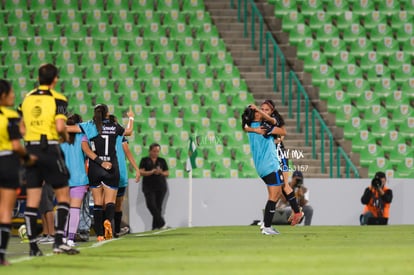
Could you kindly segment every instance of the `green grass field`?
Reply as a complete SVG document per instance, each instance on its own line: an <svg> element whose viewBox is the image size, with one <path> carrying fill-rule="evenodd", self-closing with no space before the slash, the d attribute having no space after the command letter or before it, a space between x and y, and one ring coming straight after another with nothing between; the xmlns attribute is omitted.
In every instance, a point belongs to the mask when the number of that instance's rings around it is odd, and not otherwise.
<svg viewBox="0 0 414 275"><path fill-rule="evenodd" d="M261 236L258 226L228 226L226 227L204 227L180 228L127 235L119 239L98 243L91 241L80 245L81 254L75 256L51 254L51 245L40 245L46 256L33 258L28 257L28 243L21 243L18 238L11 239L8 258L13 264L8 267L0 267L0 274L55 274L59 275L70 274L211 274L373 274L414 274L414 226L317 226L303 227L277 226L281 234L276 236Z"/></svg>

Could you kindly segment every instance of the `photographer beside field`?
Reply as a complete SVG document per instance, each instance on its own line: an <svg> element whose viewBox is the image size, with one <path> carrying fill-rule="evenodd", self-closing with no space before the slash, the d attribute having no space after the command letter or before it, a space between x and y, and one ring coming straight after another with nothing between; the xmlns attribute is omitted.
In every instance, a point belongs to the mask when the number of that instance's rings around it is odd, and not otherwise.
<svg viewBox="0 0 414 275"><path fill-rule="evenodd" d="M361 198L361 203L365 205L363 212L360 217L360 221L361 225L387 225L388 223L390 205L393 199L393 195L392 190L385 186L387 180L385 173L381 172L377 172L371 182L371 186L366 188L362 197Z"/></svg>
<svg viewBox="0 0 414 275"><path fill-rule="evenodd" d="M313 207L309 203L309 190L304 186L303 181L304 177L301 171L297 170L293 172L291 181L289 184L294 191L296 199L301 210L304 214L304 225L311 225L313 214ZM287 223L291 223L293 216L291 207L286 203L286 199L283 197L281 197L278 202L276 206L277 210L283 210L288 218Z"/></svg>

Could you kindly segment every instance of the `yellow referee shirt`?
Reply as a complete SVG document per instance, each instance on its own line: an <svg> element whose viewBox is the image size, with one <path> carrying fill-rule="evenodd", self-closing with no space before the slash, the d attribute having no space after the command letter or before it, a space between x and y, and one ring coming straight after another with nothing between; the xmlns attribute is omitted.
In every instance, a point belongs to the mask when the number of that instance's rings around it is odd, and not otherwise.
<svg viewBox="0 0 414 275"><path fill-rule="evenodd" d="M56 119L67 119L66 113L67 111L67 100L65 96L52 89L44 85L40 85L38 88L33 90L26 95L23 101L21 108L24 123L26 128L26 132L24 138L25 142L32 141L40 141L41 135L46 135L48 141L55 141L59 140L59 136L56 130L56 125L55 123Z"/></svg>
<svg viewBox="0 0 414 275"><path fill-rule="evenodd" d="M9 109L5 107L0 107L0 152L11 151L12 147L11 140L20 139L21 135L19 129L19 124L20 118L17 112L13 110Z"/></svg>

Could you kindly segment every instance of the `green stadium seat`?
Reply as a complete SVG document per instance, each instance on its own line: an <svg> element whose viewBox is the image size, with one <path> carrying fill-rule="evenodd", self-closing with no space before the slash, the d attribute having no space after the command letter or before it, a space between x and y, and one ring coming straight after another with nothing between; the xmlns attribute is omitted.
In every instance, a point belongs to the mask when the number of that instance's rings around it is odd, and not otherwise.
<svg viewBox="0 0 414 275"><path fill-rule="evenodd" d="M54 58L53 54L49 53L51 52L47 50L40 50L36 51L33 51L29 56L28 60L29 60L28 65L35 67L40 67L40 65L48 63L53 63Z"/></svg>
<svg viewBox="0 0 414 275"><path fill-rule="evenodd" d="M205 63L201 63L194 66L186 66L189 77L189 79L194 80L201 80L205 78L213 78L213 71ZM221 72L224 76L224 74L231 75L235 72L236 72L237 67L236 69L235 67L233 72L233 66L228 66L231 67L227 70L222 70ZM238 69L237 71L238 75L239 75Z"/></svg>
<svg viewBox="0 0 414 275"><path fill-rule="evenodd" d="M115 24L111 25L114 26L114 30L116 30L116 36L120 39L125 40L129 40L134 41L137 37L141 37L141 30L138 25L134 25L133 23L129 22L124 22L121 24Z"/></svg>
<svg viewBox="0 0 414 275"><path fill-rule="evenodd" d="M410 117L414 117L414 109L408 104L401 104L400 106L392 111L392 119L395 124L399 127L406 122L406 120Z"/></svg>
<svg viewBox="0 0 414 275"><path fill-rule="evenodd" d="M331 25L332 24L332 20L331 15L330 15L326 13L322 10L318 10L315 14L309 18L309 25L312 31L316 32L321 29L323 29L325 25L329 24ZM305 22L303 18L301 22Z"/></svg>
<svg viewBox="0 0 414 275"><path fill-rule="evenodd" d="M410 40L406 41L402 44L402 49L405 53L410 55L413 56L414 56L414 37L411 37Z"/></svg>
<svg viewBox="0 0 414 275"><path fill-rule="evenodd" d="M395 70L394 77L395 83L396 81L398 85L401 85L406 82L413 78L414 78L414 66L408 63L401 65L400 69Z"/></svg>
<svg viewBox="0 0 414 275"><path fill-rule="evenodd" d="M361 69L361 68L354 64L348 64L344 69L339 72L339 77L342 84L346 85L349 83L353 82L354 79L363 77L363 73Z"/></svg>
<svg viewBox="0 0 414 275"><path fill-rule="evenodd" d="M411 62L411 58L409 54L404 52L405 51L397 51L388 57L387 67L391 69L390 70L394 72L401 68L403 65L404 64L408 64Z"/></svg>
<svg viewBox="0 0 414 275"><path fill-rule="evenodd" d="M157 0L156 3L156 10L159 11L163 12L167 12L171 10L179 10L180 8L180 6L179 1L167 0Z"/></svg>
<svg viewBox="0 0 414 275"><path fill-rule="evenodd" d="M184 63L185 66L192 66L200 64L207 64L208 66L208 59L206 54L202 54L200 51L194 50L194 51L185 52L182 56ZM212 70L215 68L211 67Z"/></svg>
<svg viewBox="0 0 414 275"><path fill-rule="evenodd" d="M288 32L289 31L296 27L297 24L300 24L305 22L303 15L296 10L292 10L292 11L285 15L283 15L282 22L282 29L284 32Z"/></svg>
<svg viewBox="0 0 414 275"><path fill-rule="evenodd" d="M5 9L9 11L4 19L5 19L4 23L7 24L12 25L16 25L20 23L21 22L25 22L30 25L33 19L33 12L21 7L14 7L16 8L7 9Z"/></svg>
<svg viewBox="0 0 414 275"><path fill-rule="evenodd" d="M356 24L351 24L351 26L343 31L342 38L347 45L351 45L357 41L358 41L359 38L365 38L366 36L366 32L364 28L364 27L359 24L355 23Z"/></svg>
<svg viewBox="0 0 414 275"><path fill-rule="evenodd" d="M375 44L381 42L385 37L389 37L393 36L393 32L391 28L391 27L388 26L386 22L379 24L370 31L369 36L371 41Z"/></svg>
<svg viewBox="0 0 414 275"><path fill-rule="evenodd" d="M386 135L388 132L396 129L396 126L394 122L386 116L378 117L377 115L377 120L373 123L371 127L371 131L372 133L375 137L380 138Z"/></svg>
<svg viewBox="0 0 414 275"><path fill-rule="evenodd" d="M310 28L307 25L303 24L297 24L295 28L291 29L289 32L289 43L290 41L291 45L296 46L302 41L307 38L312 38L312 32Z"/></svg>
<svg viewBox="0 0 414 275"><path fill-rule="evenodd" d="M336 26L340 32L342 32L350 28L352 24L356 24L359 23L359 17L356 15L351 12L353 11L344 11L336 17Z"/></svg>
<svg viewBox="0 0 414 275"><path fill-rule="evenodd" d="M149 80L153 78L154 77L160 77L161 75L160 70L152 63L147 63L142 66L139 67L138 72L138 79L141 80Z"/></svg>
<svg viewBox="0 0 414 275"><path fill-rule="evenodd" d="M355 99L355 106L362 112L367 111L365 110L371 109L372 106L378 106L381 104L381 100L380 99L374 92L370 90L365 90L361 95L361 96Z"/></svg>
<svg viewBox="0 0 414 275"><path fill-rule="evenodd" d="M373 88L373 90L381 99L385 99L388 96L394 91L398 89L397 84L397 83L390 78L386 77L382 77L379 82L376 82Z"/></svg>
<svg viewBox="0 0 414 275"><path fill-rule="evenodd" d="M306 0L302 3L301 7L300 12L308 19L316 15L318 11L323 11L323 5L322 1Z"/></svg>
<svg viewBox="0 0 414 275"><path fill-rule="evenodd" d="M391 162L395 165L397 165L397 167L401 165L405 158L409 157L412 158L414 153L412 148L407 145L408 144L403 143L399 143L397 147L389 153L389 157Z"/></svg>
<svg viewBox="0 0 414 275"><path fill-rule="evenodd" d="M414 78L410 78L410 79L403 83L402 84L400 88L400 90L407 94L411 99L414 98Z"/></svg>
<svg viewBox="0 0 414 275"><path fill-rule="evenodd" d="M389 57L391 55L397 51L401 50L400 49L398 42L391 36L387 36L383 38L383 39L376 43L376 48L377 54Z"/></svg>
<svg viewBox="0 0 414 275"><path fill-rule="evenodd" d="M343 126L352 122L351 119L359 117L359 110L354 106L350 104L343 104L340 109L336 111L335 121L336 125L341 126ZM361 121L355 120L355 125L359 125Z"/></svg>
<svg viewBox="0 0 414 275"><path fill-rule="evenodd" d="M210 23L204 23L198 28L196 30L195 36L197 40L206 41L210 40L211 41L210 39L216 37L214 38L219 38L219 33L217 28L214 24Z"/></svg>
<svg viewBox="0 0 414 275"><path fill-rule="evenodd" d="M348 51L344 50L340 50L342 51L338 51L336 56L333 57L332 63L331 65L337 74L338 73L346 68L348 64L356 64L356 61L354 56L350 55Z"/></svg>
<svg viewBox="0 0 414 275"><path fill-rule="evenodd" d="M361 0L359 1L355 1L352 5L352 9L353 13L359 16L363 16L364 17L370 14L375 10L375 6L374 1L365 0Z"/></svg>
<svg viewBox="0 0 414 275"><path fill-rule="evenodd" d="M363 72L365 73L367 72L376 66L376 64L383 64L384 60L382 56L377 55L376 51L370 51L360 57L359 61L359 65Z"/></svg>
<svg viewBox="0 0 414 275"><path fill-rule="evenodd" d="M402 28L403 28L404 24L413 22L413 17L405 10L400 10L392 16L390 22L391 22L391 26L394 32L395 31L396 31Z"/></svg>
<svg viewBox="0 0 414 275"><path fill-rule="evenodd" d="M98 9L103 11L105 8L105 3L106 2L102 1L89 0L79 1L78 6L79 10L87 11L96 10Z"/></svg>
<svg viewBox="0 0 414 275"><path fill-rule="evenodd" d="M130 1L128 0L118 0L114 1L106 1L105 11L111 12L115 12L115 13L123 11L127 11L131 10L130 3ZM151 1L147 1L145 2L149 2ZM139 1L137 2L142 2L140 1ZM134 3L135 5L135 2Z"/></svg>
<svg viewBox="0 0 414 275"><path fill-rule="evenodd" d="M378 171L383 171L387 173L394 173L394 171L391 162L384 157L376 157L378 158L374 158L373 162L369 164L368 169L368 176L369 178L373 178Z"/></svg>
<svg viewBox="0 0 414 275"><path fill-rule="evenodd" d="M360 152L360 165L364 167L368 167L371 163L373 163L376 158L380 157L384 157L385 155L384 151L380 146L375 143L371 144L368 144L366 148L362 149Z"/></svg>
<svg viewBox="0 0 414 275"><path fill-rule="evenodd" d="M394 177L395 178L408 178L406 179L413 178L414 176L414 171L412 165L413 162L413 158L405 158L404 162L402 162L406 165L398 166L398 167L395 172Z"/></svg>
<svg viewBox="0 0 414 275"><path fill-rule="evenodd" d="M78 10L73 8L73 6L61 10L59 9L60 16L58 18L58 25L65 26L69 26L73 23L75 22L79 24L83 24L84 22L84 18L83 13L79 12ZM61 1L56 1L59 2L63 2ZM65 2L67 1L62 1Z"/></svg>
<svg viewBox="0 0 414 275"><path fill-rule="evenodd" d="M358 153L365 148L367 148L368 144L374 144L376 143L376 139L375 138L368 130L364 129L365 130L360 130L351 140L352 147L352 151Z"/></svg>
<svg viewBox="0 0 414 275"><path fill-rule="evenodd" d="M387 23L387 18L385 14L380 10L379 11L375 10L366 16L362 17L362 23L365 29L370 32L374 29L377 28L378 25Z"/></svg>
<svg viewBox="0 0 414 275"><path fill-rule="evenodd" d="M304 59L304 71L307 72L311 72L317 69L318 69L321 64L327 64L327 60L323 53L322 53L319 51L314 51Z"/></svg>
<svg viewBox="0 0 414 275"><path fill-rule="evenodd" d="M326 13L330 16L332 16L336 18L343 14L344 12L349 10L349 5L348 1L342 0L338 1L327 1L326 9Z"/></svg>
<svg viewBox="0 0 414 275"><path fill-rule="evenodd" d="M170 65L171 64L177 64L181 66L182 66L182 60L180 55L178 54L173 50L166 50L157 55L157 65L161 67Z"/></svg>
<svg viewBox="0 0 414 275"><path fill-rule="evenodd" d="M376 123L377 123L379 118L382 117L386 117L388 116L388 112L385 108L378 104L373 104L363 111L363 118L367 125L371 127L372 126Z"/></svg>
<svg viewBox="0 0 414 275"><path fill-rule="evenodd" d="M165 36L166 34L165 28L158 23L156 22L151 22L151 23L143 25L139 25L136 27L140 27L141 33L140 37L141 36L145 38L143 39L150 39L155 40L162 36Z"/></svg>
<svg viewBox="0 0 414 275"><path fill-rule="evenodd" d="M69 25L62 25L63 27L63 36L67 37L71 39L77 39L80 41L86 37L88 36L89 28L88 26L83 25L79 24L81 23L75 22Z"/></svg>
<svg viewBox="0 0 414 275"><path fill-rule="evenodd" d="M333 91L331 96L327 98L329 99L327 101L328 105L327 108L329 112L334 113L339 110L342 106L344 104L351 104L351 99L344 91L340 90L335 90L337 91Z"/></svg>
<svg viewBox="0 0 414 275"><path fill-rule="evenodd" d="M381 12L385 14L390 18L395 15L399 13L401 7L399 1L379 1L378 8Z"/></svg>
<svg viewBox="0 0 414 275"><path fill-rule="evenodd" d="M171 39L176 41L180 41L185 39L188 37L193 37L193 32L191 28L184 23L175 23L177 24L173 24L166 27L167 29L166 33L170 40ZM209 34L206 34L204 35L209 37Z"/></svg>
<svg viewBox="0 0 414 275"><path fill-rule="evenodd" d="M115 9L111 9L108 13L108 23L111 25L121 25L127 23L131 23L134 25L138 25L138 14L134 12L132 12L126 9L118 9L120 10ZM117 1L108 1L107 4L113 3Z"/></svg>
<svg viewBox="0 0 414 275"><path fill-rule="evenodd" d="M389 96L385 98L384 102L387 109L388 110L392 113L392 112L400 107L400 105L409 105L410 103L410 99L409 94L404 92L401 90L396 90L389 94Z"/></svg>
<svg viewBox="0 0 414 275"><path fill-rule="evenodd" d="M406 138L410 138L410 139L414 137L414 117L410 117L404 122L406 123L401 124L398 130L401 135Z"/></svg>
<svg viewBox="0 0 414 275"><path fill-rule="evenodd" d="M319 51L321 50L320 43L316 40L315 40L311 37L307 37L297 45L297 54L298 58L302 59L302 60L307 56L313 51Z"/></svg>
<svg viewBox="0 0 414 275"><path fill-rule="evenodd" d="M178 24L176 23L181 23L186 24L186 17L184 13L182 13L178 10L172 9L174 10L169 10L169 11L163 14L161 21L163 26L170 26Z"/></svg>
<svg viewBox="0 0 414 275"><path fill-rule="evenodd" d="M331 60L338 56L340 54L338 53L345 52L346 50L346 45L344 41L337 37L333 37L330 41L324 43L324 46L322 47L324 55L329 59Z"/></svg>
<svg viewBox="0 0 414 275"><path fill-rule="evenodd" d="M204 1L202 0L190 0L186 1L182 1L182 4L181 9L183 13L194 13L200 10L205 10Z"/></svg>
<svg viewBox="0 0 414 275"><path fill-rule="evenodd" d="M397 146L400 144L404 144L406 143L405 138L400 135L399 136L399 132L395 130L393 130L388 133L382 138L380 140L380 144L381 146L384 150L384 152L389 153L392 151L396 150L399 148Z"/></svg>
<svg viewBox="0 0 414 275"><path fill-rule="evenodd" d="M404 42L408 41L414 36L413 23L405 23L401 28L396 31L397 41L401 44L406 43Z"/></svg>
<svg viewBox="0 0 414 275"><path fill-rule="evenodd" d="M316 30L316 36L318 41L323 44L330 42L331 40L335 38L339 38L339 32L337 28L331 23L326 23L328 24L325 24L320 28Z"/></svg>
<svg viewBox="0 0 414 275"><path fill-rule="evenodd" d="M200 41L196 40L191 37L186 37L184 40L180 41L178 41L177 52L183 54L187 54L188 52L197 51L201 51L201 48Z"/></svg>
<svg viewBox="0 0 414 275"><path fill-rule="evenodd" d="M200 9L201 10L191 11L181 11L189 15L189 22L188 22L190 26L199 26L205 23L210 23L212 22L211 17L209 13L203 9L202 10Z"/></svg>
<svg viewBox="0 0 414 275"><path fill-rule="evenodd" d="M334 70L329 66L325 64L321 64L312 74L312 84L318 86L322 83L327 79L329 78L333 78L335 73L334 74Z"/></svg>
<svg viewBox="0 0 414 275"><path fill-rule="evenodd" d="M344 138L350 140L354 139L358 134L361 131L368 130L368 126L364 120L357 116L353 116L355 117L347 118L349 119L343 126L344 134ZM337 126L338 124L338 119L336 122Z"/></svg>
<svg viewBox="0 0 414 275"><path fill-rule="evenodd" d="M148 25L152 23L161 23L161 19L162 13L159 13L155 12L152 8L150 9L139 9L137 14L138 16L138 25Z"/></svg>
<svg viewBox="0 0 414 275"><path fill-rule="evenodd" d="M327 78L319 84L319 97L322 99L326 99L330 97L334 91L341 90L343 89L343 87L339 80L332 76Z"/></svg>
<svg viewBox="0 0 414 275"><path fill-rule="evenodd" d="M390 69L383 64L375 64L372 68L367 71L366 76L368 81L371 85L375 85L375 83L379 82L382 78L386 77L387 78L391 78L391 73Z"/></svg>
<svg viewBox="0 0 414 275"><path fill-rule="evenodd" d="M370 52L374 51L374 46L371 40L367 39L364 35L363 37L358 37L356 41L352 42L350 45L350 54L356 57L357 58L359 58Z"/></svg>
<svg viewBox="0 0 414 275"><path fill-rule="evenodd" d="M295 0L288 0L284 1L277 1L275 4L274 11L274 15L279 18L281 18L285 15L292 11L297 11L297 5Z"/></svg>

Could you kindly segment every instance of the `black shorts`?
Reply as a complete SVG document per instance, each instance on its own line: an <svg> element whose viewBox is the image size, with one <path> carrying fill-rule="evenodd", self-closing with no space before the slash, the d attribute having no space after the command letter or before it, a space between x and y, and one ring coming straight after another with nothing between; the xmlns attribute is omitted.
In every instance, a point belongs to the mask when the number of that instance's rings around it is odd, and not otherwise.
<svg viewBox="0 0 414 275"><path fill-rule="evenodd" d="M281 186L284 181L282 172L279 170L274 172L273 172L268 175L264 177L262 177L262 180L267 184L265 185L272 186Z"/></svg>
<svg viewBox="0 0 414 275"><path fill-rule="evenodd" d="M122 197L124 196L126 191L126 187L120 187L119 189L118 187L117 196L118 197Z"/></svg>
<svg viewBox="0 0 414 275"><path fill-rule="evenodd" d="M68 186L69 173L65 163L63 155L58 144L49 144L47 148L43 149L38 145L26 145L26 148L29 153L34 155L38 158L35 165L26 168L26 174L27 188L38 188L42 187L43 181L51 185L54 189L63 187Z"/></svg>
<svg viewBox="0 0 414 275"><path fill-rule="evenodd" d="M120 176L119 172L118 165L116 162L112 162L112 167L110 170L106 170L103 168L98 164L93 161L89 161L89 168L88 172L89 186L93 188L98 186L102 184L102 183L113 188L118 188L119 184Z"/></svg>
<svg viewBox="0 0 414 275"><path fill-rule="evenodd" d="M17 154L13 153L12 154L0 157L0 187L5 188L12 189L16 189L20 186L21 176L20 178L21 172L20 174L21 169L20 164L20 160Z"/></svg>

